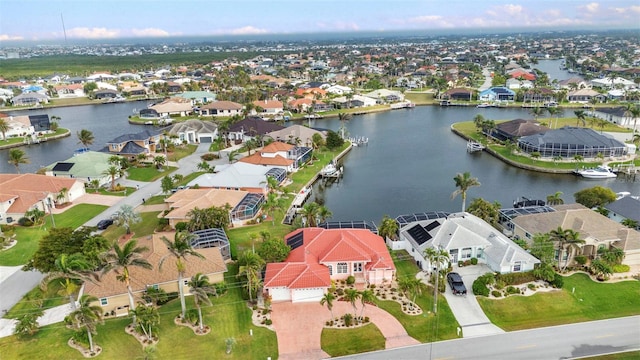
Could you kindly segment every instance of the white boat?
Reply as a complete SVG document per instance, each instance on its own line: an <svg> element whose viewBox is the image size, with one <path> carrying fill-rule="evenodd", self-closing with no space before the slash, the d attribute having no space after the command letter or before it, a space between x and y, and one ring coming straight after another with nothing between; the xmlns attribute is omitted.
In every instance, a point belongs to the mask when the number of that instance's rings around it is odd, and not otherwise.
<svg viewBox="0 0 640 360"><path fill-rule="evenodd" d="M492 107L492 105L488 103L482 103L475 106L478 108L487 108Z"/></svg>
<svg viewBox="0 0 640 360"><path fill-rule="evenodd" d="M332 175L336 173L338 169L335 163L335 162L332 161L324 167L323 168L320 173L323 176L328 176Z"/></svg>
<svg viewBox="0 0 640 360"><path fill-rule="evenodd" d="M586 178L593 179L599 179L616 178L617 176L612 170L612 169L607 166L600 166L591 169L577 170L576 173L581 176Z"/></svg>

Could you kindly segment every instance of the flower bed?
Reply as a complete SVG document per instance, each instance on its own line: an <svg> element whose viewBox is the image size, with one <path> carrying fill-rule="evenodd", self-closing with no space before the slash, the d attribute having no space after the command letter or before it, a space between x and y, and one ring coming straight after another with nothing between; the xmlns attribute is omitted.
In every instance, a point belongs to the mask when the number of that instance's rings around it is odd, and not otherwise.
<svg viewBox="0 0 640 360"><path fill-rule="evenodd" d="M200 335L200 336L208 334L211 330L210 326L206 325L205 324L201 330L199 325L192 324L191 322L181 319L183 318L179 315L174 318L174 323L179 326L189 327L194 333L196 335Z"/></svg>
<svg viewBox="0 0 640 360"><path fill-rule="evenodd" d="M138 342L140 342L143 347L143 348L148 346L157 344L159 340L157 336L153 336L151 340L149 340L146 336L146 335L138 333L135 329L135 327L131 324L130 324L126 326L125 331L126 333L135 337Z"/></svg>
<svg viewBox="0 0 640 360"><path fill-rule="evenodd" d="M271 309L261 308L257 306L251 307L252 311L252 321L254 325L267 328L273 331L275 331L272 325L271 314Z"/></svg>
<svg viewBox="0 0 640 360"><path fill-rule="evenodd" d="M86 358L91 358L97 356L101 353L102 349L100 346L94 344L94 349L93 353L89 348L85 348L84 345L81 344L70 338L67 344L72 348L77 350L78 351Z"/></svg>

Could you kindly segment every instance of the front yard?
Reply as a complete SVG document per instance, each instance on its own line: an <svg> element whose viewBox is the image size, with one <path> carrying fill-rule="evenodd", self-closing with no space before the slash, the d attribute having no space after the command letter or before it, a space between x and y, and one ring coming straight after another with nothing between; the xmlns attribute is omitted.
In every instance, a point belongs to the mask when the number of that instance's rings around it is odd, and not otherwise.
<svg viewBox="0 0 640 360"><path fill-rule="evenodd" d="M358 328L348 329L323 329L321 339L322 349L327 353L333 357L338 356L342 356L372 351L385 349L385 338L375 324L368 324Z"/></svg>

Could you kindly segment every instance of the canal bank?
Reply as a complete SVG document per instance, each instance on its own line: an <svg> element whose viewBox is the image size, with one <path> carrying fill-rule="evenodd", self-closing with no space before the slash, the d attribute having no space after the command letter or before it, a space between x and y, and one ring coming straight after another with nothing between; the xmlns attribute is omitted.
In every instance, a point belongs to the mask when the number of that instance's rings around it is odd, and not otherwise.
<svg viewBox="0 0 640 360"><path fill-rule="evenodd" d="M32 145L36 145L42 143L67 137L69 137L71 134L70 130L66 129L65 133L42 137L43 138L38 138L38 141L31 143L18 142L10 144L2 145L0 145L0 150L8 149L26 146Z"/></svg>

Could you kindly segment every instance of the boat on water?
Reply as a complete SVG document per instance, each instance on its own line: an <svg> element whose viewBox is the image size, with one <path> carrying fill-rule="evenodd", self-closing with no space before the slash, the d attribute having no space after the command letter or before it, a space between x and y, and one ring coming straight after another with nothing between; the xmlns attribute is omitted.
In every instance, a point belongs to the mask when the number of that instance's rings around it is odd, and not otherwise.
<svg viewBox="0 0 640 360"><path fill-rule="evenodd" d="M330 176L334 174L338 171L338 168L335 162L333 161L332 161L324 167L323 168L320 173L322 177L323 176Z"/></svg>
<svg viewBox="0 0 640 360"><path fill-rule="evenodd" d="M579 170L575 171L576 174L589 179L599 179L616 178L617 176L609 166L602 165L595 168Z"/></svg>
<svg viewBox="0 0 640 360"><path fill-rule="evenodd" d="M482 103L475 106L478 108L488 108L494 106L488 103Z"/></svg>
<svg viewBox="0 0 640 360"><path fill-rule="evenodd" d="M534 199L530 199L523 196L524 197L516 199L513 203L513 207L515 208L519 208L537 206L545 206L545 203L546 204L544 200Z"/></svg>

